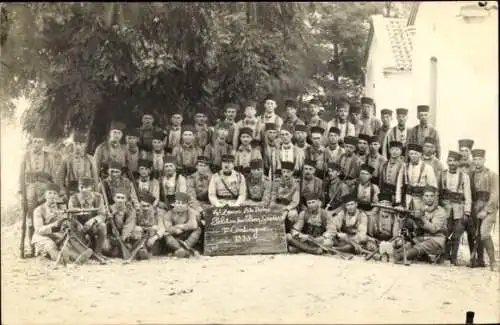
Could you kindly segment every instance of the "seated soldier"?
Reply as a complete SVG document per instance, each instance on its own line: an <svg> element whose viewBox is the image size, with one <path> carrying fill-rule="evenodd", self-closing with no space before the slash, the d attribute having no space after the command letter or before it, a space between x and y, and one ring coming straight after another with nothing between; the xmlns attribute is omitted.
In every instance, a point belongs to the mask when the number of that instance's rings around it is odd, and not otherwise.
<svg viewBox="0 0 500 325"><path fill-rule="evenodd" d="M138 191L143 192L148 192L155 197L155 201L153 204L154 207L158 206L159 202L160 194L160 188L159 183L157 179L151 178L151 174L152 162L149 160L143 159L139 159L138 166L139 177L136 182L137 187Z"/></svg>
<svg viewBox="0 0 500 325"><path fill-rule="evenodd" d="M234 206L240 206L246 201L246 182L244 176L240 173L234 170L234 155L224 155L222 158L222 170L219 172L213 175L210 181L208 194L210 203L215 207Z"/></svg>
<svg viewBox="0 0 500 325"><path fill-rule="evenodd" d="M83 177L79 179L79 193L74 194L69 198L68 205L68 209L98 209L98 211L85 214L80 214L76 216L76 220L83 226L82 231L90 236L90 241L96 253L101 254L106 241L107 232L105 218L106 220L106 210L103 196L99 193L93 191L92 189L94 185L92 178Z"/></svg>
<svg viewBox="0 0 500 325"><path fill-rule="evenodd" d="M190 252L185 249L188 248L194 251L193 247L198 241L202 231L198 224L197 220L199 219L198 213L196 210L189 208L188 203L190 199L188 193L177 192L175 195L175 201L173 204L173 208L167 212L165 216L160 221L160 233L164 233L165 242L167 246L167 250L172 250L175 256L181 258L185 258L190 256ZM200 254L196 252L195 255Z"/></svg>
<svg viewBox="0 0 500 325"><path fill-rule="evenodd" d="M244 127L239 130L239 134L240 144L235 153L235 170L246 175L249 173L250 161L254 159L262 159L262 155L260 151L260 147L256 147L252 146L252 139L253 141L252 132L252 128Z"/></svg>
<svg viewBox="0 0 500 325"><path fill-rule="evenodd" d="M297 220L287 235L287 241L289 245L289 251L292 252L302 251L313 254L321 254L323 253L322 249L310 242L311 239L326 247L330 247L333 245L332 236L332 229L334 226L332 217L325 210L321 208L321 202L318 193L308 193L305 198L307 208L300 213Z"/></svg>
<svg viewBox="0 0 500 325"><path fill-rule="evenodd" d="M107 239L106 243L104 246L104 255L110 257L123 257L119 242L114 233L113 228L116 225L117 234L124 243L130 238L135 227L136 221L136 212L133 206L127 202L127 188L119 188L115 190L114 198L114 204L110 206L110 215L107 220L107 234L110 234ZM114 220L114 225L110 224Z"/></svg>
<svg viewBox="0 0 500 325"><path fill-rule="evenodd" d="M350 192L349 188L339 177L341 169L339 164L335 163L329 163L327 167L328 167L328 171L327 178L324 182L326 188L325 193L325 209L330 216L334 216L343 209L342 197L346 196Z"/></svg>
<svg viewBox="0 0 500 325"><path fill-rule="evenodd" d="M415 214L415 218L417 222L417 226L421 229L421 233L412 239L413 243L407 243L407 259L410 260L423 257L428 259L439 255L443 253L446 237L446 225L447 217L446 212L442 207L435 205L437 190L437 188L430 186L426 186L423 190L423 211L417 210ZM394 252L394 258L395 262L400 262L403 258L403 247Z"/></svg>
<svg viewBox="0 0 500 325"><path fill-rule="evenodd" d="M398 235L398 230L399 220L395 219L399 217L395 213L385 209L377 209L377 211L374 215L374 223L372 228L368 230L368 234L372 237L379 241L390 241ZM388 192L384 192L379 194L379 204L390 207L392 207L392 193Z"/></svg>
<svg viewBox="0 0 500 325"><path fill-rule="evenodd" d="M298 215L297 209L300 202L300 186L298 181L293 176L294 168L294 164L290 162L281 162L281 175L273 185L273 188L271 196L270 209L276 211L282 211L282 217L285 221L285 226L286 232L289 232L293 224L297 221Z"/></svg>
<svg viewBox="0 0 500 325"><path fill-rule="evenodd" d="M187 182L187 192L190 196L192 204L190 204L190 207L196 210L201 216L203 211L211 206L208 194L209 184L212 177L212 173L209 166L209 162L207 158L208 157L200 156L197 159L196 172L188 177Z"/></svg>
<svg viewBox="0 0 500 325"><path fill-rule="evenodd" d="M354 193L357 197L358 203L358 209L362 210L367 215L368 219L368 233L372 233L375 222L374 219L376 211L376 208L372 207L372 203L378 203L379 190L378 186L372 183L371 180L373 171L373 167L365 164L360 167L360 170L357 184L356 184Z"/></svg>
<svg viewBox="0 0 500 325"><path fill-rule="evenodd" d="M194 128L191 126L183 126L182 131L182 140L180 144L173 149L172 155L177 158L177 164L178 172L185 177L189 176L196 171L195 165L197 157L203 155L203 150L198 145L195 136Z"/></svg>
<svg viewBox="0 0 500 325"><path fill-rule="evenodd" d="M323 182L320 178L315 176L316 174L316 162L306 159L303 166L302 175L300 182L300 193L301 199L300 210L306 209L305 202L304 198L311 193L317 193L319 196L322 203L324 199Z"/></svg>
<svg viewBox="0 0 500 325"><path fill-rule="evenodd" d="M272 184L269 178L263 174L263 161L258 159L250 161L250 174L246 177L247 193L247 199L244 204L246 205L253 206L269 207L271 196Z"/></svg>
<svg viewBox="0 0 500 325"><path fill-rule="evenodd" d="M165 214L164 210L152 207L156 199L149 193L145 192L141 192L139 195L140 203L140 209L137 210L136 215L136 222L130 239L131 239L134 248L140 240L146 237L147 239L145 242L143 247L138 251L137 256L138 259L147 259L152 255L158 255L161 250L160 240L163 236L164 232L159 224L159 220L161 220Z"/></svg>
<svg viewBox="0 0 500 325"><path fill-rule="evenodd" d="M359 253L361 250L361 246L365 244L368 240L367 231L367 223L368 223L366 214L357 208L357 199L355 195L349 194L343 197L344 206L344 210L338 213L334 218L333 242L339 251L351 253Z"/></svg>
<svg viewBox="0 0 500 325"><path fill-rule="evenodd" d="M167 155L164 159L164 167L163 176L159 179L160 187L160 200L159 207L163 209L167 210L171 209L171 204L173 203L175 196L174 196L177 191L187 191L187 186L185 177L178 172L177 159L174 155Z"/></svg>
<svg viewBox="0 0 500 325"><path fill-rule="evenodd" d="M31 241L38 253L43 256L47 256L52 260L56 261L60 253L57 245L62 245L64 237L63 225L67 219L57 211L57 200L60 187L54 184L50 184L46 187L44 195L46 201L34 210L34 234ZM71 240L62 253L62 258L65 263L73 261L77 264L85 263L89 259L93 253L91 249L83 246L75 241Z"/></svg>
<svg viewBox="0 0 500 325"><path fill-rule="evenodd" d="M111 205L114 203L113 198L114 198L115 190L119 188L125 188L129 189L127 195L127 200L129 200L133 203L135 207L138 207L138 201L134 186L129 179L122 175L122 169L121 165L117 162L111 161L108 166L108 175L105 179L101 179L101 181L98 187L100 193L105 193L107 201Z"/></svg>

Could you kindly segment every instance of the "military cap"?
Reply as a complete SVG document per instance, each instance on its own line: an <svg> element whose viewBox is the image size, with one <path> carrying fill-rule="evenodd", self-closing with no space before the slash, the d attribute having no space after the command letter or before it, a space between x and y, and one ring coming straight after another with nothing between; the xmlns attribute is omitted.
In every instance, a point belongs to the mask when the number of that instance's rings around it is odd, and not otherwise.
<svg viewBox="0 0 500 325"><path fill-rule="evenodd" d="M378 136L372 136L370 137L369 138L368 142L369 144L374 143L380 143Z"/></svg>
<svg viewBox="0 0 500 325"><path fill-rule="evenodd" d="M417 111L418 113L423 112L429 112L429 106L427 105L418 105L417 107Z"/></svg>
<svg viewBox="0 0 500 325"><path fill-rule="evenodd" d="M126 196L128 195L129 191L125 186L118 186L118 187L114 189L114 195L118 194L122 194Z"/></svg>
<svg viewBox="0 0 500 325"><path fill-rule="evenodd" d="M484 158L486 154L486 151L483 149L475 149L471 151L472 157L475 157Z"/></svg>
<svg viewBox="0 0 500 325"><path fill-rule="evenodd" d="M305 194L304 198L305 202L311 201L314 200L319 200L320 198L319 199L319 194L315 192L309 192Z"/></svg>
<svg viewBox="0 0 500 325"><path fill-rule="evenodd" d="M364 164L360 166L360 170L363 171L363 170L366 171L371 174L374 172L374 168L371 166L367 164Z"/></svg>
<svg viewBox="0 0 500 325"><path fill-rule="evenodd" d="M407 115L408 113L408 109L404 108L397 108L396 110L396 114L399 115Z"/></svg>
<svg viewBox="0 0 500 325"><path fill-rule="evenodd" d="M251 128L247 127L243 127L239 129L239 133L240 135L244 134L248 134L249 136L253 136L253 130Z"/></svg>
<svg viewBox="0 0 500 325"><path fill-rule="evenodd" d="M350 105L350 109L349 112L353 114L360 113L361 109L359 105L356 103L354 103Z"/></svg>
<svg viewBox="0 0 500 325"><path fill-rule="evenodd" d="M90 186L94 185L94 180L92 178L88 177L80 177L78 180L79 185L84 186Z"/></svg>
<svg viewBox="0 0 500 325"><path fill-rule="evenodd" d="M141 167L152 168L153 162L151 160L145 159L139 159L138 162L138 167Z"/></svg>
<svg viewBox="0 0 500 325"><path fill-rule="evenodd" d="M85 134L81 133L75 133L73 138L74 142L82 143L86 143L88 138L87 137Z"/></svg>
<svg viewBox="0 0 500 325"><path fill-rule="evenodd" d="M304 124L297 124L295 127L295 132L299 131L302 132L307 132L307 126Z"/></svg>
<svg viewBox="0 0 500 325"><path fill-rule="evenodd" d="M265 123L265 131L272 130L277 130L277 127L275 123Z"/></svg>
<svg viewBox="0 0 500 325"><path fill-rule="evenodd" d="M231 108L237 110L239 109L239 105L235 103L227 103L224 108L224 110L230 109Z"/></svg>
<svg viewBox="0 0 500 325"><path fill-rule="evenodd" d="M141 191L139 194L139 199L141 202L145 202L149 204L153 204L154 203L156 199L153 195L146 191Z"/></svg>
<svg viewBox="0 0 500 325"><path fill-rule="evenodd" d="M187 193L183 192L176 192L175 195L175 201L178 201L184 203L188 203L190 199L189 195Z"/></svg>
<svg viewBox="0 0 500 325"><path fill-rule="evenodd" d="M327 166L328 169L337 170L337 171L341 171L341 167L340 164L336 163L328 163Z"/></svg>
<svg viewBox="0 0 500 325"><path fill-rule="evenodd" d="M361 97L361 104L375 105L374 104L374 100L372 98L368 97Z"/></svg>
<svg viewBox="0 0 500 325"><path fill-rule="evenodd" d="M275 101L275 98L273 94L272 93L268 93L264 98L264 101L271 100Z"/></svg>
<svg viewBox="0 0 500 325"><path fill-rule="evenodd" d="M461 155L457 152L455 151L451 151L451 149L448 153L448 158L451 158L457 161L461 159Z"/></svg>
<svg viewBox="0 0 500 325"><path fill-rule="evenodd" d="M142 117L143 116L148 115L154 117L154 113L152 109L148 108L147 108L143 109Z"/></svg>
<svg viewBox="0 0 500 325"><path fill-rule="evenodd" d="M458 141L458 146L459 148L466 147L470 149L472 149L474 142L474 140L468 139L462 139Z"/></svg>
<svg viewBox="0 0 500 325"><path fill-rule="evenodd" d="M318 126L312 126L310 130L311 134L314 133L318 133L323 134L325 130L322 128Z"/></svg>
<svg viewBox="0 0 500 325"><path fill-rule="evenodd" d="M293 99L287 98L289 99L286 99L284 104L285 108L290 107L296 108L297 106L297 102Z"/></svg>
<svg viewBox="0 0 500 325"><path fill-rule="evenodd" d="M334 126L329 129L329 133L334 133L338 135L340 135L340 129L337 127Z"/></svg>
<svg viewBox="0 0 500 325"><path fill-rule="evenodd" d="M383 192L381 192L378 197L379 201L380 202L389 201L387 202L392 202L392 193L385 191Z"/></svg>
<svg viewBox="0 0 500 325"><path fill-rule="evenodd" d="M357 202L358 200L357 196L353 194L347 194L342 197L342 201L345 205L346 204L350 202Z"/></svg>
<svg viewBox="0 0 500 325"><path fill-rule="evenodd" d="M367 134L359 134L358 137L358 141L361 140L368 142L369 142L370 138L371 137Z"/></svg>
<svg viewBox="0 0 500 325"><path fill-rule="evenodd" d="M433 186L428 185L424 187L423 190L424 193L429 192L436 193L438 192L438 188L437 188Z"/></svg>
<svg viewBox="0 0 500 325"><path fill-rule="evenodd" d="M282 163L281 161L281 169L292 170L294 169L294 164L291 162L287 161L283 161Z"/></svg>
<svg viewBox="0 0 500 325"><path fill-rule="evenodd" d="M345 136L344 139L344 144L346 144L356 146L358 143L358 139L357 137L349 136Z"/></svg>
<svg viewBox="0 0 500 325"><path fill-rule="evenodd" d="M286 125L283 125L280 131L286 131L290 133L291 134L293 134L294 130L293 131L293 127L288 124L284 124Z"/></svg>
<svg viewBox="0 0 500 325"><path fill-rule="evenodd" d="M209 159L205 156L197 156L197 163L203 163L207 164L209 163Z"/></svg>
<svg viewBox="0 0 500 325"><path fill-rule="evenodd" d="M164 156L164 160L163 163L166 164L170 163L171 164L177 164L177 158L176 156L171 154L168 154Z"/></svg>
<svg viewBox="0 0 500 325"><path fill-rule="evenodd" d="M181 131L182 129L182 133L188 132L192 132L194 135L195 131L195 128L191 125L184 125L183 127L182 125Z"/></svg>
<svg viewBox="0 0 500 325"><path fill-rule="evenodd" d="M434 138L432 137L425 137L424 140L424 144L429 144L436 145L436 142Z"/></svg>
<svg viewBox="0 0 500 325"><path fill-rule="evenodd" d="M381 112L381 116L386 115L390 115L391 117L393 113L392 110L388 109L382 109Z"/></svg>
<svg viewBox="0 0 500 325"><path fill-rule="evenodd" d="M263 161L260 159L254 159L250 161L250 169L262 169L263 167Z"/></svg>
<svg viewBox="0 0 500 325"><path fill-rule="evenodd" d="M45 192L50 191L55 191L53 192L59 193L60 189L59 185L58 185L54 183L50 183L46 186L45 191Z"/></svg>
<svg viewBox="0 0 500 325"><path fill-rule="evenodd" d="M135 128L129 127L131 128L127 128L124 133L125 133L126 136L132 136L139 137L140 133L139 135L139 130L136 128Z"/></svg>
<svg viewBox="0 0 500 325"><path fill-rule="evenodd" d="M302 165L306 166L310 166L316 168L316 162L314 160L310 159L305 159L304 164Z"/></svg>
<svg viewBox="0 0 500 325"><path fill-rule="evenodd" d="M403 143L399 141L391 141L389 144L389 146L390 148L395 147L399 147L401 150L403 147Z"/></svg>
<svg viewBox="0 0 500 325"><path fill-rule="evenodd" d="M112 121L110 125L110 130L118 130L123 131L125 128L126 127L125 124L119 121Z"/></svg>
<svg viewBox="0 0 500 325"><path fill-rule="evenodd" d="M173 112L170 116L171 118L175 116L179 116L182 117L182 114L179 112Z"/></svg>
<svg viewBox="0 0 500 325"><path fill-rule="evenodd" d="M412 151L416 151L420 153L422 153L422 146L418 144L417 144L412 143L407 145L407 150L408 152L412 150Z"/></svg>
<svg viewBox="0 0 500 325"><path fill-rule="evenodd" d="M319 100L316 98L314 98L310 100L309 103L311 105L319 105L321 104Z"/></svg>
<svg viewBox="0 0 500 325"><path fill-rule="evenodd" d="M122 165L122 164L116 161L111 161L108 166L108 169L114 169L121 170L123 166Z"/></svg>
<svg viewBox="0 0 500 325"><path fill-rule="evenodd" d="M224 162L234 162L235 160L235 159L234 155L227 154L223 154L225 155L222 155L221 160Z"/></svg>

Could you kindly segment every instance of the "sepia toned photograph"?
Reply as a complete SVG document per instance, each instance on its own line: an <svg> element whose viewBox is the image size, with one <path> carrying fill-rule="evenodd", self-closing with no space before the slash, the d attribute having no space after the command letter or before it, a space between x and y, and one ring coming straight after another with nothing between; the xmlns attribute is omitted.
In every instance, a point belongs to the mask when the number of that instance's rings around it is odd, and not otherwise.
<svg viewBox="0 0 500 325"><path fill-rule="evenodd" d="M497 1L369 2L0 2L1 236L1 323L6 325L113 324L465 324L500 323L498 5Z"/></svg>

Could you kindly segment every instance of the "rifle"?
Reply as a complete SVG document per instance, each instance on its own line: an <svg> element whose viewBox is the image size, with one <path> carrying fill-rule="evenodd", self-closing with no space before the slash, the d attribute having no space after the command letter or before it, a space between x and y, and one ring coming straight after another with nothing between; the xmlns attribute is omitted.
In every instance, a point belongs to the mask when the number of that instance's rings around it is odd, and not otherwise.
<svg viewBox="0 0 500 325"><path fill-rule="evenodd" d="M148 233L147 235L143 236L137 245L132 251L130 254L130 256L122 263L124 264L128 264L135 259L136 256L139 251L139 250L143 248L146 242L149 238L150 237Z"/></svg>
<svg viewBox="0 0 500 325"><path fill-rule="evenodd" d="M471 266L474 266L476 263L477 265L478 253L478 249L480 241L480 230L482 222L482 220L480 219L475 219L477 220L476 225L474 240L474 243L472 253L470 258L470 262Z"/></svg>
<svg viewBox="0 0 500 325"><path fill-rule="evenodd" d="M348 255L344 254L336 249L332 247L333 248L329 248L316 241L316 240L309 236L305 240L315 245L325 251L334 255L338 255L340 257L345 260L351 260L353 257L353 255Z"/></svg>
<svg viewBox="0 0 500 325"><path fill-rule="evenodd" d="M418 210L412 210L406 209L402 207L395 207L383 205L382 204L372 203L372 207L377 207L381 209L390 210L388 211L399 213L397 214L409 215L413 215Z"/></svg>
<svg viewBox="0 0 500 325"><path fill-rule="evenodd" d="M28 205L27 201L25 185L23 181L21 193L22 195L22 211L23 215L22 224L21 234L20 249L20 256L23 260L25 257L25 243L27 227L28 209Z"/></svg>
<svg viewBox="0 0 500 325"><path fill-rule="evenodd" d="M103 197L106 213L108 215L111 225L111 227L113 235L118 242L119 243L123 258L128 259L130 255L130 252L127 247L123 241L120 237L120 234L117 227L115 222L114 217L111 213L109 207L107 195L104 187L105 187L104 181L101 178L101 190Z"/></svg>

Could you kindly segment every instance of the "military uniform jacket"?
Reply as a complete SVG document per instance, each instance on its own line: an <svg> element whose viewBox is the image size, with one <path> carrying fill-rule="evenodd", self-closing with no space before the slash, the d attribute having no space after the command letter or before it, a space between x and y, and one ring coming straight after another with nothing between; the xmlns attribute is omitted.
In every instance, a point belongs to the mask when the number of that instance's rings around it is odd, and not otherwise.
<svg viewBox="0 0 500 325"><path fill-rule="evenodd" d="M175 147L172 154L177 157L177 167L181 169L184 172L189 174L194 173L197 160L197 157L202 155L203 153L202 149L193 143L192 145L188 145L182 144Z"/></svg>
<svg viewBox="0 0 500 325"><path fill-rule="evenodd" d="M196 142L198 147L204 149L211 141L213 133L213 128L212 128L207 125L199 125L195 124L194 126L195 130L195 136Z"/></svg>
<svg viewBox="0 0 500 325"><path fill-rule="evenodd" d="M181 144L182 132L182 126L177 126L169 125L171 126L167 127L166 134L167 135L166 140L166 145L165 147L167 152L172 153L175 147L179 146Z"/></svg>
<svg viewBox="0 0 500 325"><path fill-rule="evenodd" d="M213 135L217 134L219 129L224 129L228 130L228 135L226 139L227 144L232 145L233 145L234 134L235 132L236 127L236 123L233 121L224 120L218 122L214 129ZM211 143L215 143L215 137L214 136Z"/></svg>
<svg viewBox="0 0 500 325"><path fill-rule="evenodd" d="M222 164L222 156L228 154L232 154L233 150L232 145L225 143L221 145L217 143L211 144L210 142L205 148L204 152L204 156L208 158L208 159L211 163L212 169L216 169L216 167L219 168Z"/></svg>
<svg viewBox="0 0 500 325"><path fill-rule="evenodd" d="M432 186L437 188L438 184L433 170L430 166L421 161L416 165L410 163L406 165L405 172L405 177L404 181L406 185L406 191L407 195L418 196L422 196L423 192L423 188L426 186Z"/></svg>
<svg viewBox="0 0 500 325"><path fill-rule="evenodd" d="M439 243L440 245L444 246L445 242L446 224L447 217L446 212L442 207L438 206L434 206L430 208L426 206L421 220L425 220L429 223L425 223L422 227L424 232L423 239L432 239Z"/></svg>
<svg viewBox="0 0 500 325"><path fill-rule="evenodd" d="M375 134L377 137L378 141L380 144L380 151L383 155L383 147L386 135L391 129L390 127L386 127L382 125L378 130L379 131ZM384 156L385 158L385 155Z"/></svg>
<svg viewBox="0 0 500 325"><path fill-rule="evenodd" d="M346 233L349 236L354 240L359 241L363 239L367 235L367 231L368 219L366 214L362 211L358 209L353 216L350 215L344 210L338 213L334 218L333 236L340 232Z"/></svg>
<svg viewBox="0 0 500 325"><path fill-rule="evenodd" d="M209 184L209 199L211 204L217 207L221 207L227 204L236 205L241 205L245 202L247 190L246 187L246 182L244 176L238 172L232 171L231 175L227 176L222 172L215 173L212 177Z"/></svg>
<svg viewBox="0 0 500 325"><path fill-rule="evenodd" d="M242 170L246 168L249 168L251 160L258 159L262 160L262 155L260 149L261 148L255 148L250 145L246 146L240 145L238 149L235 153L235 168Z"/></svg>
<svg viewBox="0 0 500 325"><path fill-rule="evenodd" d="M25 155L21 166L20 181L19 185L34 183L44 183L52 181L54 172L53 169L53 162L48 153L42 151L38 154L28 151Z"/></svg>
<svg viewBox="0 0 500 325"><path fill-rule="evenodd" d="M417 125L410 130L408 139L408 143L413 143L423 145L426 137L430 137L434 139L436 144L436 156L439 160L441 151L440 148L440 140L439 135L437 131L434 127L430 126L425 127L425 128L420 125Z"/></svg>
<svg viewBox="0 0 500 325"><path fill-rule="evenodd" d="M153 205L155 206L158 204L160 195L160 185L158 180L149 178L147 180L143 180L139 177L140 178L136 180L137 189L140 191L144 191L149 193L154 196L156 200L155 201Z"/></svg>
<svg viewBox="0 0 500 325"><path fill-rule="evenodd" d="M362 184L358 182L355 188L355 194L358 199L358 208L364 211L371 211L373 203L378 203L378 196L380 192L378 186L372 183Z"/></svg>
<svg viewBox="0 0 500 325"><path fill-rule="evenodd" d="M326 188L325 207L329 204L331 208L335 209L342 206L342 200L341 198L345 195L349 194L350 190L348 186L338 178L334 180L328 180L326 184Z"/></svg>
<svg viewBox="0 0 500 325"><path fill-rule="evenodd" d="M305 124L303 120L302 120L296 116L294 116L296 117L291 119L289 118L285 119L283 123L283 126L287 125L288 126L293 130L292 135L295 131L295 126L298 124Z"/></svg>
<svg viewBox="0 0 500 325"><path fill-rule="evenodd" d="M135 209L129 204L126 204L124 208L120 209L114 204L110 207L110 211L116 226L121 235L127 238L131 235L136 225L137 220L135 219L137 218Z"/></svg>
<svg viewBox="0 0 500 325"><path fill-rule="evenodd" d="M233 148L238 148L240 144L240 129L244 127L251 128L253 133L252 136L253 139L259 141L263 138L262 130L263 128L262 122L259 118L255 117L252 119L244 118L236 123L235 126L232 140L232 144Z"/></svg>
<svg viewBox="0 0 500 325"><path fill-rule="evenodd" d="M127 195L127 200L129 200L135 204L138 203L138 199L135 190L134 186L130 180L123 176L119 176L121 177L115 179L110 177L108 177L102 181L101 181L99 185L100 193L102 193L102 188L106 194L109 204L114 204L114 197L116 189L123 188L130 189Z"/></svg>
<svg viewBox="0 0 500 325"><path fill-rule="evenodd" d="M344 137L347 136L355 136L356 134L356 130L354 126L351 122L347 121L344 123L340 123L339 119L334 119L329 122L329 123L327 127L327 132L332 127L336 127L340 129L340 138L339 136L340 141L343 141Z"/></svg>
<svg viewBox="0 0 500 325"><path fill-rule="evenodd" d="M158 127L153 126L152 128L146 128L142 125L139 129L139 140L138 145L141 150L150 151L152 150L152 144L153 136L154 132L163 132L165 135L165 131Z"/></svg>
<svg viewBox="0 0 500 325"><path fill-rule="evenodd" d="M63 161L58 172L57 183L61 188L65 188L67 190L71 189L75 191L78 189L78 179L81 177L89 177L93 179L95 184L98 184L98 172L92 156L87 154L80 156L72 155L63 160Z"/></svg>
<svg viewBox="0 0 500 325"><path fill-rule="evenodd" d="M343 148L339 145L337 145L336 148L332 148L329 146L325 147L326 161L327 165L329 163L339 163L340 159L340 158L345 152L344 148Z"/></svg>
<svg viewBox="0 0 500 325"><path fill-rule="evenodd" d="M159 223L159 233L164 234L171 234L173 227L179 228L185 231L192 231L198 229L197 217L198 219L198 213L195 209L188 208L188 210L181 212L175 212L174 210L170 210L160 218Z"/></svg>
<svg viewBox="0 0 500 325"><path fill-rule="evenodd" d="M116 146L112 145L107 141L97 146L94 155L94 159L96 166L98 170L106 169L110 161L115 161L119 163L124 167L126 166L126 150L124 145L118 144Z"/></svg>
<svg viewBox="0 0 500 325"><path fill-rule="evenodd" d="M247 198L246 205L257 205L265 207L268 207L270 203L272 187L272 183L268 177L264 176L258 179L254 179L250 174L246 179L247 191Z"/></svg>
<svg viewBox="0 0 500 325"><path fill-rule="evenodd" d="M319 148L315 148L311 145L312 146L307 147L305 151L305 160L309 159L316 162L316 171L324 171L326 168L326 161L327 157L325 152L325 148L321 146Z"/></svg>
<svg viewBox="0 0 500 325"><path fill-rule="evenodd" d="M91 219L90 218L98 216L98 217L103 223L105 219L106 209L104 204L104 200L101 194L96 192L91 192L89 196L86 198L80 193L73 194L68 201L68 209L89 209L96 208L100 211L78 218L84 221Z"/></svg>
<svg viewBox="0 0 500 325"><path fill-rule="evenodd" d="M173 202L175 193L178 192L187 192L187 183L185 177L177 173L173 174L175 175L169 176L162 176L159 182L160 184L160 200L166 204Z"/></svg>
<svg viewBox="0 0 500 325"><path fill-rule="evenodd" d="M284 161L288 161L294 163L294 170L297 174L302 170L305 158L305 150L298 147L298 146L290 144L280 144L277 151L275 152L276 156L272 159L276 164L276 170L272 171L274 176L276 171L277 170L281 170L281 163Z"/></svg>
<svg viewBox="0 0 500 325"><path fill-rule="evenodd" d="M474 170L471 175L471 187L473 206L472 212L476 214L485 209L488 214L496 214L499 206L499 195L498 197L499 190L498 175L486 168L484 168L480 171Z"/></svg>
<svg viewBox="0 0 500 325"><path fill-rule="evenodd" d="M306 203L304 197L312 193L318 193L319 195L320 201L322 202L324 201L323 180L317 177L313 176L310 180L307 180L303 177L301 178L300 183L300 193L302 204L305 206Z"/></svg>
<svg viewBox="0 0 500 325"><path fill-rule="evenodd" d="M209 172L205 175L198 172L193 173L195 174L190 175L187 179L187 190L190 195L192 199L206 203L209 202L208 192L210 181L212 177L212 173Z"/></svg>
<svg viewBox="0 0 500 325"><path fill-rule="evenodd" d="M404 181L404 177L406 174L406 166L404 162L400 159L392 160L392 159L385 162L381 170L379 183L379 187L382 192L391 192L394 196L394 203L401 203Z"/></svg>
<svg viewBox="0 0 500 325"><path fill-rule="evenodd" d="M462 219L465 212L470 216L472 204L471 187L469 176L462 171L458 170L454 173L450 173L448 170L444 170L440 186L440 197L442 205L449 213L453 213L453 219Z"/></svg>
<svg viewBox="0 0 500 325"><path fill-rule="evenodd" d="M348 154L343 154L340 158L339 162L341 169L341 179L348 180L352 180L356 179L359 175L360 167L360 161L357 155L353 154L350 157L346 155Z"/></svg>
<svg viewBox="0 0 500 325"><path fill-rule="evenodd" d="M139 149L140 148L136 148L135 152L132 152L128 147L125 153L125 158L127 170L131 172L137 172L138 170L138 161L141 157L142 155Z"/></svg>
<svg viewBox="0 0 500 325"><path fill-rule="evenodd" d="M271 198L271 208L282 208L290 210L297 208L300 202L300 185L298 181L293 178L288 181L281 177L276 180L273 184L273 188Z"/></svg>
<svg viewBox="0 0 500 325"><path fill-rule="evenodd" d="M441 179L444 168L442 163L436 157L432 156L430 157L422 156L422 161L432 167L438 183L439 184L441 183Z"/></svg>
<svg viewBox="0 0 500 325"><path fill-rule="evenodd" d="M44 240L45 236L49 235L54 232L53 226L55 222L61 219L64 215L56 212L57 210L57 204L53 207L49 207L47 203L44 203L35 208L34 213L34 229L35 231L32 237L31 241L32 245L43 240Z"/></svg>
<svg viewBox="0 0 500 325"><path fill-rule="evenodd" d="M318 209L317 213L312 213L308 208L300 213L298 218L291 230L291 234L293 235L301 232L307 235L310 235L314 237L322 237L330 239L333 238L333 234L335 233L335 228L334 219L323 209Z"/></svg>
<svg viewBox="0 0 500 325"><path fill-rule="evenodd" d="M379 179L383 168L387 160L385 157L380 154L377 153L376 156L372 156L371 154L367 155L366 162L369 166L373 167L374 169L372 180L373 183L378 184L379 184Z"/></svg>
<svg viewBox="0 0 500 325"><path fill-rule="evenodd" d="M265 113L257 117L260 123L261 127L261 139L265 138L264 137L263 133L264 129L266 123L274 123L276 126L278 132L280 131L283 124L283 120L280 116L275 113L271 114L270 114Z"/></svg>
<svg viewBox="0 0 500 325"><path fill-rule="evenodd" d="M166 151L162 150L158 152L157 151L143 152L142 157L142 159L150 160L152 162L151 173L151 177L158 179L162 176L164 165L164 158Z"/></svg>
<svg viewBox="0 0 500 325"><path fill-rule="evenodd" d="M372 116L366 118L362 117L361 120L362 124L363 122L363 126L361 130L361 133L367 134L370 136L376 135L381 127L382 127L382 123L380 119L376 117Z"/></svg>
<svg viewBox="0 0 500 325"><path fill-rule="evenodd" d="M410 132L411 130L405 126L401 131L398 127L399 126L395 126L390 129L386 135L385 139L384 140L382 144L381 142L382 148L382 155L386 157L388 159L390 159L390 143L393 141L398 141L402 143L403 145L403 151L406 146L409 142ZM403 153L404 155L404 150Z"/></svg>

